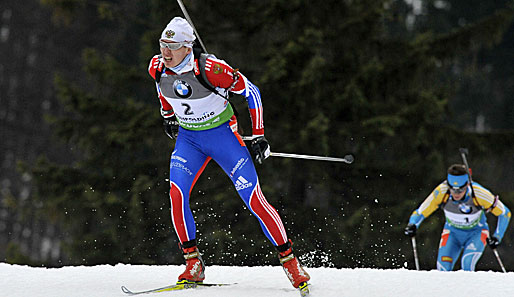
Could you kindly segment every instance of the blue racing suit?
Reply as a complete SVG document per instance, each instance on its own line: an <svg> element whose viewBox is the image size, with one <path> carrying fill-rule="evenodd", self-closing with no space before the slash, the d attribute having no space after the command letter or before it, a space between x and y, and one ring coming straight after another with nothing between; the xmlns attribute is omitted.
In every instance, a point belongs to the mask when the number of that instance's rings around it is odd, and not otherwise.
<svg viewBox="0 0 514 297"><path fill-rule="evenodd" d="M511 215L510 210L495 196L487 189L474 181L471 188L468 184L465 196L459 201L454 200L449 190L448 183L444 181L434 189L419 207L410 216L409 222L419 228L420 224L438 208L443 208L446 220L441 236L437 260L437 269L443 271L452 271L456 261L462 251L461 268L467 271L474 271L477 263L483 252L489 236L489 229L485 214L490 212L498 217L497 227L492 236L502 239L509 223Z"/></svg>

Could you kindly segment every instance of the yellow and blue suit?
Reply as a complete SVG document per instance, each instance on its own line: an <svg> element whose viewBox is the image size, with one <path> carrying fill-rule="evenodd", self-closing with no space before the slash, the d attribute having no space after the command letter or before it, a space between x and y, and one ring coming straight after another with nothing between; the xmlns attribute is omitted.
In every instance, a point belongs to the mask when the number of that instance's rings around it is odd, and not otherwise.
<svg viewBox="0 0 514 297"><path fill-rule="evenodd" d="M493 235L501 241L509 223L512 212L495 196L487 189L474 181L471 188L468 184L465 196L460 200L454 200L446 180L435 188L419 207L410 215L409 224L415 224L418 229L420 224L436 210L442 207L446 220L441 236L438 253L437 264L437 269L443 271L451 271L462 251L461 268L467 271L473 271L484 250L489 233L489 229L485 213L490 212L498 217L497 227Z"/></svg>

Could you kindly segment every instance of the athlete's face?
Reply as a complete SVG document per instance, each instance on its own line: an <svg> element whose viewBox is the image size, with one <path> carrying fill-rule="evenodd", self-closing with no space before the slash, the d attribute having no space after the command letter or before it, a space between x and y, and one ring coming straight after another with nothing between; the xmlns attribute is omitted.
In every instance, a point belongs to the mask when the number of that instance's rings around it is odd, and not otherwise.
<svg viewBox="0 0 514 297"><path fill-rule="evenodd" d="M455 191L450 190L451 193L453 198L455 201L459 201L459 200L463 199L466 193L466 191L463 191L459 193L453 192Z"/></svg>
<svg viewBox="0 0 514 297"><path fill-rule="evenodd" d="M162 40L160 41L161 45L160 48L162 56L164 60L164 64L167 68L171 68L176 66L180 64L184 59L191 51L192 50L190 47L182 46L179 48L175 50L174 50L162 45L168 44L173 45L171 44L176 44L175 42L171 42Z"/></svg>

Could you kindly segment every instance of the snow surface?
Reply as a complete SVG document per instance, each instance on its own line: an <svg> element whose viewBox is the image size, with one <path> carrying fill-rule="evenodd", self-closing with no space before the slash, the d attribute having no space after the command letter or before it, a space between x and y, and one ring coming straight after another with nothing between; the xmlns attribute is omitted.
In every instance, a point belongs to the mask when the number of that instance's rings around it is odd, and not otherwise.
<svg viewBox="0 0 514 297"><path fill-rule="evenodd" d="M364 269L308 268L308 272L311 276L311 297L385 297L389 296L400 297L432 297L514 296L514 272L505 273L485 271L475 272L457 271L453 272L397 270ZM0 296L11 297L31 297L35 296L62 297L98 297L127 296L119 289L123 285L133 291L162 287L175 282L176 278L183 270L183 266L119 265L78 266L58 268L41 268L0 263ZM208 266L206 270L206 282L238 283L227 287L215 287L140 295L160 297L174 296L209 297L275 297L300 296L299 292L292 288L280 266L252 267Z"/></svg>

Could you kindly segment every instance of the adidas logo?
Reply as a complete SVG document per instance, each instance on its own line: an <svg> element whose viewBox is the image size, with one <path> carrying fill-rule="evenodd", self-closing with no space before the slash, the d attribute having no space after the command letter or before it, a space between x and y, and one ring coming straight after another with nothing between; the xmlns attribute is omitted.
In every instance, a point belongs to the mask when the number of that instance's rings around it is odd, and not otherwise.
<svg viewBox="0 0 514 297"><path fill-rule="evenodd" d="M467 249L472 250L477 250L476 245L475 247L474 243L472 243L468 245L467 248Z"/></svg>
<svg viewBox="0 0 514 297"><path fill-rule="evenodd" d="M247 181L244 177L241 176L240 175L236 181L235 186L237 191L245 189L251 187L253 185L252 183Z"/></svg>

